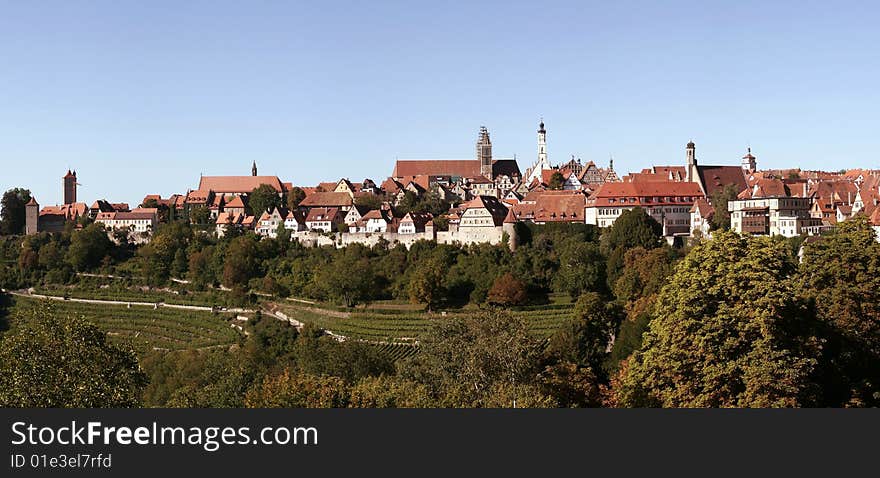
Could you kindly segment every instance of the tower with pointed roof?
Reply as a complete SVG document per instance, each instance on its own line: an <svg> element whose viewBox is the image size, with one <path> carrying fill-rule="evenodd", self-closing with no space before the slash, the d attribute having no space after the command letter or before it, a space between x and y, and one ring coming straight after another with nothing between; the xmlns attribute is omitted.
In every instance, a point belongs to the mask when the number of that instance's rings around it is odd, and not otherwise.
<svg viewBox="0 0 880 478"><path fill-rule="evenodd" d="M485 126L481 126L479 136L476 145L476 155L480 165L480 174L490 180L493 180L492 167L492 147L487 128Z"/></svg>
<svg viewBox="0 0 880 478"><path fill-rule="evenodd" d="M547 162L546 139L546 129L543 120L542 118L537 132L538 134L538 164L543 164Z"/></svg>
<svg viewBox="0 0 880 478"><path fill-rule="evenodd" d="M524 183L529 184L535 179L542 180L542 171L552 169L547 157L546 132L543 120L542 118L537 132L538 134L538 158L536 163L527 171Z"/></svg>
<svg viewBox="0 0 880 478"><path fill-rule="evenodd" d="M741 166L744 172L748 173L756 171L756 157L752 155L750 146L748 147L746 155L742 157Z"/></svg>
<svg viewBox="0 0 880 478"><path fill-rule="evenodd" d="M252 166L252 176L256 177L258 175L257 172L257 166L254 159Z"/></svg>
<svg viewBox="0 0 880 478"><path fill-rule="evenodd" d="M25 206L25 233L29 235L38 233L39 205L33 196L32 196L29 202Z"/></svg>
<svg viewBox="0 0 880 478"><path fill-rule="evenodd" d="M69 169L66 174L63 178L63 196L64 204L72 204L76 202L76 193L77 179L75 169L72 173Z"/></svg>
<svg viewBox="0 0 880 478"><path fill-rule="evenodd" d="M502 224L502 231L507 234L508 245L511 251L515 251L519 245L519 240L516 228L517 219L514 213L513 207L509 207L507 214Z"/></svg>

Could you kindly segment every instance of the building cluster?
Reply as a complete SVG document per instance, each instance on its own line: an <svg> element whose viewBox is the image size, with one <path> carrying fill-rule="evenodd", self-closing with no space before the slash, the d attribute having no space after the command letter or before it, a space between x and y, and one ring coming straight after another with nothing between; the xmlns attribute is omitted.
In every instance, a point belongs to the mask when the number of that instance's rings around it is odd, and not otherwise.
<svg viewBox="0 0 880 478"><path fill-rule="evenodd" d="M111 230L127 230L135 239L147 240L158 222L182 218L214 226L208 230L220 237L233 229L275 238L283 229L305 244L374 244L382 239L407 245L421 239L457 244L500 243L506 234L513 248L517 243L515 223L522 222L541 224L565 222L610 227L623 212L640 206L662 226L663 235L671 240L677 236L710 235L718 207L724 207L734 232L783 236L816 235L856 215L865 215L880 233L880 170L854 170L835 172L791 170L760 170L750 148L737 165L700 165L694 142L687 143L682 165L657 165L619 177L610 161L607 169L573 157L567 162L552 166L547 155L547 131L542 120L537 131L537 158L523 173L515 158L494 158L488 129L480 127L474 159L397 159L391 174L378 184L369 178L357 183L345 178L297 188L275 176L259 176L255 161L248 176L201 176L197 188L165 198L148 194L137 209L99 199L90 207L76 201L76 172L69 172L63 177L64 205L40 208L34 199L27 206L27 232L62 230L66 224L87 216ZM249 199L258 187L277 193L283 206L264 211L253 211ZM413 203L451 204L449 210L413 213ZM296 204L286 199L295 192L305 197Z"/></svg>

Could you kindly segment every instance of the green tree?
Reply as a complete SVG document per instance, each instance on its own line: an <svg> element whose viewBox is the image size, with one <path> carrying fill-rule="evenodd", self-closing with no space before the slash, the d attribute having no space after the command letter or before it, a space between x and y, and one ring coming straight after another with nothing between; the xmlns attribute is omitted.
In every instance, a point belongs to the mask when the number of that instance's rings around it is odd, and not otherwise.
<svg viewBox="0 0 880 478"><path fill-rule="evenodd" d="M355 205L368 208L368 209L373 210L380 209L383 203L382 197L372 194L364 194L355 198Z"/></svg>
<svg viewBox="0 0 880 478"><path fill-rule="evenodd" d="M18 317L25 324L0 340L0 405L7 407L138 407L146 378L140 370L134 353L109 343L106 334L80 317L60 317L49 304L41 304L27 317Z"/></svg>
<svg viewBox="0 0 880 478"><path fill-rule="evenodd" d="M552 280L555 291L568 293L574 300L583 293L589 291L602 291L606 290L605 284L606 280L605 262L596 243L586 242L567 241L562 245L559 257L559 268Z"/></svg>
<svg viewBox="0 0 880 478"><path fill-rule="evenodd" d="M426 386L418 383L391 376L382 375L377 377L365 377L352 386L350 398L349 407L356 408L427 408L435 406L434 402Z"/></svg>
<svg viewBox="0 0 880 478"><path fill-rule="evenodd" d="M256 218L266 212L282 205L282 201L277 191L271 186L266 184L262 184L251 192L248 197L248 205Z"/></svg>
<svg viewBox="0 0 880 478"><path fill-rule="evenodd" d="M874 231L864 217L857 217L839 224L834 232L817 241L805 244L797 278L799 295L812 302L823 325L823 336L826 342L823 352L820 381L826 406L880 406L880 244L874 239Z"/></svg>
<svg viewBox="0 0 880 478"><path fill-rule="evenodd" d="M541 342L529 333L527 323L522 319L500 310L493 310L465 318L454 318L437 322L422 342L420 353L399 363L399 374L400 378L425 385L441 407L484 407L513 406L515 400L518 406L540 406L549 404L547 398L538 389L534 379L539 369L539 353Z"/></svg>
<svg viewBox="0 0 880 478"><path fill-rule="evenodd" d="M31 191L21 188L15 188L6 191L3 195L0 201L0 235L23 234L25 226L25 204L31 200Z"/></svg>
<svg viewBox="0 0 880 478"><path fill-rule="evenodd" d="M558 171L551 174L548 186L548 189L553 190L562 190L564 186L565 180L564 176Z"/></svg>
<svg viewBox="0 0 880 478"><path fill-rule="evenodd" d="M247 286L251 278L257 276L259 269L259 258L257 252L257 247L256 240L252 235L237 237L231 241L226 251L223 267L223 284L228 287L234 287L243 288Z"/></svg>
<svg viewBox="0 0 880 478"><path fill-rule="evenodd" d="M736 200L740 192L734 184L729 184L724 187L717 189L711 195L710 199L714 209L714 213L711 222L712 230L730 230L730 215L728 209L729 202Z"/></svg>
<svg viewBox="0 0 880 478"><path fill-rule="evenodd" d="M286 369L279 374L267 377L248 391L245 401L246 407L261 408L343 408L348 406L349 394L348 388L343 380L337 377L325 376L313 376Z"/></svg>
<svg viewBox="0 0 880 478"><path fill-rule="evenodd" d="M335 258L328 266L321 267L315 272L314 282L322 291L325 297L349 307L368 301L373 298L374 294L375 279L369 259L365 257L358 257L354 250L347 248L344 252Z"/></svg>
<svg viewBox="0 0 880 478"><path fill-rule="evenodd" d="M589 367L598 378L603 379L602 368L608 354L609 345L622 319L622 312L615 302L607 302L598 294L594 292L586 292L578 298L574 308L574 317L552 336L546 352L555 359L572 363L580 367Z"/></svg>
<svg viewBox="0 0 880 478"><path fill-rule="evenodd" d="M619 247L626 249L637 247L648 249L659 247L663 230L662 225L650 216L639 206L622 213L614 222L612 226L601 235L602 250L607 254Z"/></svg>
<svg viewBox="0 0 880 478"><path fill-rule="evenodd" d="M99 224L93 224L78 231L74 232L71 238L71 242L67 252L66 260L76 271L85 271L90 270L100 265L103 259L110 254L113 245L102 226Z"/></svg>
<svg viewBox="0 0 880 478"><path fill-rule="evenodd" d="M304 190L299 187L294 187L287 193L286 202L287 208L290 210L294 210L298 208L299 204L304 200L306 196Z"/></svg>
<svg viewBox="0 0 880 478"><path fill-rule="evenodd" d="M175 251L173 260L172 265L172 273L175 278L181 278L185 277L188 269L188 260L184 249L180 248Z"/></svg>
<svg viewBox="0 0 880 478"><path fill-rule="evenodd" d="M795 298L790 276L795 267L783 243L764 237L742 237L734 233L719 231L712 240L697 245L682 261L658 299L655 318L651 322L640 351L636 352L623 367L615 391L617 405L627 406L704 407L773 407L810 405L816 402L812 376L818 353L814 322L805 306Z"/></svg>
<svg viewBox="0 0 880 478"><path fill-rule="evenodd" d="M210 210L205 206L198 206L192 208L189 212L189 216L191 224L201 225L205 225L209 224L211 216Z"/></svg>
<svg viewBox="0 0 880 478"><path fill-rule="evenodd" d="M445 289L443 283L446 267L444 263L437 258L431 258L423 261L415 266L415 268L409 280L407 290L409 298L412 303L425 304L430 311L440 304L445 298Z"/></svg>

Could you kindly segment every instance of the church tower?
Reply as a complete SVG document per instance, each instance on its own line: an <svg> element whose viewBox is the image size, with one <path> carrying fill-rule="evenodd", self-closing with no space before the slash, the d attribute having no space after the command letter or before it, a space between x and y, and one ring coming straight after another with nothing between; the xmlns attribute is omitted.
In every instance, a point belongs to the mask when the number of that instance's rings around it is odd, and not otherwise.
<svg viewBox="0 0 880 478"><path fill-rule="evenodd" d="M540 181L542 180L542 171L553 169L547 160L546 139L546 130L543 120L540 121L538 132L538 160L531 168L527 170L524 183L531 184L536 179Z"/></svg>
<svg viewBox="0 0 880 478"><path fill-rule="evenodd" d="M756 171L756 157L752 155L750 146L746 155L742 157L741 166L744 172L748 173Z"/></svg>
<svg viewBox="0 0 880 478"><path fill-rule="evenodd" d="M540 165L547 164L546 139L546 133L545 126L542 119L538 130L538 164Z"/></svg>
<svg viewBox="0 0 880 478"><path fill-rule="evenodd" d="M76 172L68 170L66 175L62 178L63 180L63 196L64 204L71 204L76 203L76 191L77 181Z"/></svg>
<svg viewBox="0 0 880 478"><path fill-rule="evenodd" d="M690 141L686 147L686 181L691 182L699 182L697 171L697 161L695 157L695 145L693 141Z"/></svg>
<svg viewBox="0 0 880 478"><path fill-rule="evenodd" d="M490 180L494 179L492 171L492 147L487 128L485 126L481 126L478 140L476 144L476 153L477 159L480 163L480 174Z"/></svg>
<svg viewBox="0 0 880 478"><path fill-rule="evenodd" d="M252 176L257 176L257 166L254 159L252 166Z"/></svg>

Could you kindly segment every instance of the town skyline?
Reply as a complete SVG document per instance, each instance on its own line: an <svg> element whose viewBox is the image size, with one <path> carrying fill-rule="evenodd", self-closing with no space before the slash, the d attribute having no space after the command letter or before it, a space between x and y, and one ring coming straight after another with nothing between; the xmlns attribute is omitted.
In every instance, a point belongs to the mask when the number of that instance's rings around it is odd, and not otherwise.
<svg viewBox="0 0 880 478"><path fill-rule="evenodd" d="M169 181L159 190L148 185L141 186L143 190L126 187L126 197L108 196L115 187L89 181L89 174L95 171L79 169L75 166L66 168L57 178L47 179L43 173L37 185L11 183L0 185L5 188L22 187L30 190L33 196L43 205L63 205L62 189L58 187L57 180L62 178L64 173L72 171L77 173L80 180L77 184L79 198L90 203L100 199L137 205L146 194L160 194L164 196L197 189L199 185ZM341 178L357 181L368 179L380 182L389 177L397 160L450 160L473 159L473 147L471 142L470 154L437 156L397 156L387 163L387 172L373 167L374 174L367 173L364 177L343 174L339 176L338 171L314 168L316 180L309 182L298 182L296 178L281 171L269 170L259 161L254 159L238 168L232 164L219 169L201 171L190 180L182 172L191 168L183 168L174 177L184 181L194 182L202 176L225 175L245 175L249 173L251 165L256 163L264 174L276 176L299 187L311 187L322 182L335 181ZM573 159L585 164L592 161L599 167L608 167L612 159L616 170L621 176L659 165L679 166L686 162L684 145L678 148L680 157L666 160L646 161L642 164L631 163L632 167L624 170L621 166L628 164L611 155L603 161L574 155L556 159L552 154L552 142L548 139L548 161L555 166L562 165ZM755 154L759 158L761 170L776 170L799 169L807 171L821 171L834 172L844 169L877 169L876 165L861 166L834 162L834 167L810 169L795 165L775 164L759 155L759 151L748 145L738 155L734 154L724 160L715 161L710 158L708 162L733 166L738 164L743 153ZM536 142L533 158L525 155L496 153L495 158L515 159L523 171L534 165L538 158ZM699 141L697 145L697 159L707 163ZM552 137L552 132L548 130L548 136ZM299 177L313 177L310 175L303 175ZM493 146L498 143L493 138ZM96 186L90 188L88 182Z"/></svg>
<svg viewBox="0 0 880 478"><path fill-rule="evenodd" d="M723 6L676 0L658 5L639 1L612 5L575 2L472 4L403 8L393 3L342 6L294 5L254 7L224 3L182 5L53 4L8 6L0 23L0 52L14 67L0 79L0 159L13 166L0 179L0 187L28 186L44 204L59 203L57 170L76 169L83 180L82 193L132 202L148 191L169 194L181 188L180 180L204 174L244 174L251 162L298 184L313 184L338 176L380 179L397 158L471 158L474 133L481 124L490 128L498 157L516 156L523 167L535 159L534 128L542 116L547 124L550 161L565 163L572 154L604 166L612 154L618 171L636 171L650 164L681 164L681 146L693 138L701 158L715 164L735 164L749 145L767 168L799 167L805 169L876 168L880 141L874 131L878 64L868 61L877 38L874 6L747 2Z"/></svg>

